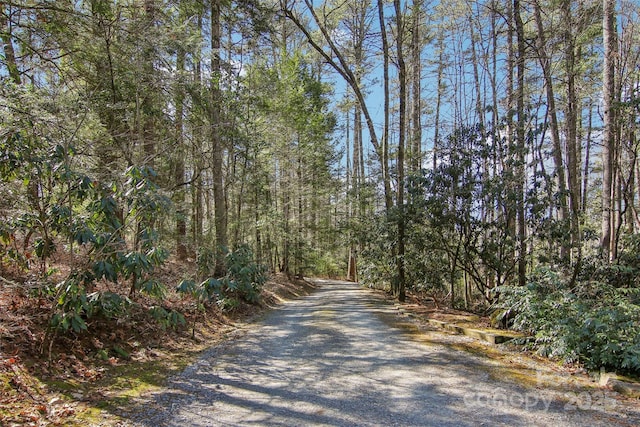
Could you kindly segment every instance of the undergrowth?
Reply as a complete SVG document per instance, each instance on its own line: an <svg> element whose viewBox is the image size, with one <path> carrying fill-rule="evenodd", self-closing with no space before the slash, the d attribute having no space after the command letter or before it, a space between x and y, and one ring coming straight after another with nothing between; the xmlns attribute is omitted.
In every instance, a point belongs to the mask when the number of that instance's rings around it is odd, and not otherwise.
<svg viewBox="0 0 640 427"><path fill-rule="evenodd" d="M576 282L572 284L568 276L550 268L540 268L530 279L528 285L523 287L505 286L499 288L498 317L510 318L514 329L530 333L534 338L532 345L540 354L561 359L566 362L581 362L590 370L605 368L635 375L640 374L640 293L634 282L639 278L638 271L633 265L599 265L592 263L583 269ZM612 270L616 270L619 274L612 274Z"/></svg>

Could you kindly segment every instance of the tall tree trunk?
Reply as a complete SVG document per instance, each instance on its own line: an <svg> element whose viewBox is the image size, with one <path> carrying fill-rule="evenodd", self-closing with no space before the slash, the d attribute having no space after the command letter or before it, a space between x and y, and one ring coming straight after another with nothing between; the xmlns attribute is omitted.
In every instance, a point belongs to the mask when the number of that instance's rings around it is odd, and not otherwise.
<svg viewBox="0 0 640 427"><path fill-rule="evenodd" d="M395 294L400 302L405 301L405 223L404 200L405 156L406 100L406 67L403 52L403 46L404 26L400 0L394 0L394 5L396 17L397 33L397 51L399 90L399 124L398 147L397 169L398 173L397 194L398 221L397 264L397 286Z"/></svg>
<svg viewBox="0 0 640 427"><path fill-rule="evenodd" d="M174 201L176 208L176 255L179 260L185 260L187 256L186 242L186 217L187 213L185 207L186 198L183 182L185 178L185 159L183 119L184 113L184 90L182 82L182 76L184 72L186 54L184 49L179 47L176 53L176 67L178 75L178 82L175 89L175 138L177 146L175 152L174 179L176 188L174 192Z"/></svg>
<svg viewBox="0 0 640 427"><path fill-rule="evenodd" d="M603 0L603 34L604 54L603 77L603 106L604 120L602 161L603 167L602 200L601 243L601 248L604 256L608 261L613 261L613 253L612 246L615 239L612 235L614 224L612 216L614 197L614 181L613 176L615 148L615 126L616 116L614 104L615 98L615 77L617 45L617 29L615 8L616 0Z"/></svg>
<svg viewBox="0 0 640 427"><path fill-rule="evenodd" d="M154 96L155 94L155 70L154 59L155 57L154 48L150 41L145 40L144 54L143 61L144 60L142 81L144 85L140 91L142 97L141 104L143 116L141 134L144 158L142 163L150 167L155 167L156 145L156 136L155 123L157 114ZM153 33L152 31L155 25L156 13L156 9L155 0L144 0L145 18L145 32Z"/></svg>
<svg viewBox="0 0 640 427"><path fill-rule="evenodd" d="M556 180L558 199L558 210L560 222L565 223L568 219L568 209L566 197L566 180L564 170L563 154L556 108L554 88L551 67L551 59L546 50L546 40L539 1L534 2L534 12L537 30L537 49L538 57L542 70L545 83L547 106L547 114L549 121L553 153L554 164L556 173ZM568 257L570 253L567 240L563 240L560 244L560 256L564 259Z"/></svg>
<svg viewBox="0 0 640 427"><path fill-rule="evenodd" d="M353 119L353 166L357 180L358 189L357 190L359 205L359 214L363 216L362 207L362 200L360 196L361 187L364 182L364 150L362 118L362 107L356 101ZM355 62L354 66L355 70L353 74L356 80L356 84L359 88L362 84L362 76L364 65L364 56L363 45L367 36L365 25L364 11L360 11L360 13L356 13L355 19L354 38L354 56Z"/></svg>
<svg viewBox="0 0 640 427"><path fill-rule="evenodd" d="M245 193L245 189L247 185L247 178L250 156L249 147L247 146L244 151L242 169L240 173L240 187L237 192L235 211L235 220L232 234L233 236L232 243L232 247L237 247L244 242L245 229L243 227L243 221L242 221L244 201L248 198Z"/></svg>
<svg viewBox="0 0 640 427"><path fill-rule="evenodd" d="M362 138L363 140L362 117L362 113L361 108L357 102L354 106L353 129L353 182L356 193L358 208L359 206L361 185L363 181L364 177L362 170L361 160L363 147Z"/></svg>
<svg viewBox="0 0 640 427"><path fill-rule="evenodd" d="M512 171L514 162L512 150L510 147L514 147L514 133L515 89L514 79L516 64L516 51L514 47L514 21L513 2L509 1L506 6L507 10L507 56L506 79L506 93L507 101L505 126L506 124L506 138L496 138L498 142L498 158L503 170L508 168L511 175L515 175ZM503 209L508 235L512 241L517 242L516 215L515 203L513 201L514 196L509 197L503 197ZM513 177L511 182L507 182L508 191L515 192L514 188ZM517 256L517 250L513 251L514 260Z"/></svg>
<svg viewBox="0 0 640 427"><path fill-rule="evenodd" d="M203 148L204 134L204 126L200 118L196 117L194 119L198 125L194 126L193 137L194 141L191 148L191 154L194 163L193 168L193 174L191 191L192 203L192 217L191 228L192 244L197 250L201 247L203 233L204 217L203 173L204 167L203 162L204 152ZM204 86L202 78L202 53L200 47L194 56L194 62L193 85L201 93ZM199 31L204 32L202 11L197 14L197 24Z"/></svg>
<svg viewBox="0 0 640 427"><path fill-rule="evenodd" d="M526 145L525 136L526 116L524 104L525 66L526 42L524 32L524 27L521 15L520 0L513 0L513 7L514 19L516 28L517 48L516 66L517 70L516 103L516 111L518 117L516 127L516 153L515 157L516 163L515 179L517 228L518 266L518 284L523 287L526 283L526 265L527 255L526 232L525 203L524 197L525 173L525 155Z"/></svg>
<svg viewBox="0 0 640 427"><path fill-rule="evenodd" d="M571 239L572 247L577 250L576 260L580 261L581 253L579 221L580 213L580 191L577 130L578 132L578 104L575 78L576 72L575 68L576 54L572 28L573 24L570 0L563 0L561 9L564 23L564 32L563 36L565 45L565 78L567 83L566 90L565 125L565 134L567 150L567 160L569 203L571 214L570 221Z"/></svg>
<svg viewBox="0 0 640 427"><path fill-rule="evenodd" d="M497 140L498 134L499 122L498 75L498 44L499 30L497 24L498 17L497 6L498 0L491 0L491 64L492 76L490 80L491 88L492 109L491 120L491 147L492 164L491 179L495 179L496 176L500 174L499 167L500 162L499 155L502 145L501 141ZM489 211L489 217L490 221L494 221L499 215L499 205L496 201L495 194L490 196L489 203L492 207ZM497 282L501 280L498 273L489 275L487 279L487 289L493 289Z"/></svg>
<svg viewBox="0 0 640 427"><path fill-rule="evenodd" d="M227 234L227 211L223 171L224 149L221 134L222 127L221 112L222 95L220 87L221 71L220 51L221 43L221 27L220 23L221 11L221 0L211 0L211 94L210 119L212 150L212 174L215 217L216 256L215 275L219 277L225 274L224 256L228 245Z"/></svg>
<svg viewBox="0 0 640 427"><path fill-rule="evenodd" d="M422 45L422 35L421 31L422 25L422 15L423 0L414 0L412 14L411 60L411 67L412 73L411 77L412 89L412 100L411 105L412 117L411 140L411 172L417 173L422 166L422 113L421 90L422 65L421 61Z"/></svg>
<svg viewBox="0 0 640 427"><path fill-rule="evenodd" d="M351 148L350 125L351 121L349 111L350 113L350 106L347 106L345 110L345 163L345 187L347 191L347 220L349 220L353 212L352 199L349 194L349 190L356 187L354 186L351 167L352 169Z"/></svg>
<svg viewBox="0 0 640 427"><path fill-rule="evenodd" d="M262 227L258 224L260 224L260 186L256 185L254 188L254 202L255 208L254 217L254 221L256 225L255 232L256 262L260 264L265 264L263 252L262 237ZM254 161L257 157L257 149L254 155Z"/></svg>
<svg viewBox="0 0 640 427"><path fill-rule="evenodd" d="M477 122L480 126L480 131L484 133L486 129L484 117L484 109L482 103L482 94L478 62L476 47L477 40L476 39L474 19L470 9L469 14L470 43L472 58L473 75L475 90L475 106L477 118Z"/></svg>
<svg viewBox="0 0 640 427"><path fill-rule="evenodd" d="M289 276L291 272L290 266L291 238L291 198L290 191L291 187L290 178L290 171L293 167L288 163L291 159L291 155L289 147L287 147L287 154L285 161L287 164L279 170L282 194L282 206L284 222L284 233L283 240L282 259L280 265L280 272L284 272ZM289 142L289 136L285 139Z"/></svg>
<svg viewBox="0 0 640 427"><path fill-rule="evenodd" d="M303 190L304 186L303 173L303 163L301 146L301 142L298 135L297 152L297 165L296 169L297 187L297 217L296 244L296 255L295 259L296 263L295 273L297 277L303 277L303 249L302 251L304 237L303 232L304 232L303 219Z"/></svg>
<svg viewBox="0 0 640 427"><path fill-rule="evenodd" d="M583 168L582 177L582 199L581 204L584 210L587 206L589 190L590 164L591 149L592 141L592 132L593 112L594 108L593 104L590 100L588 108L588 118L586 139L585 144Z"/></svg>
<svg viewBox="0 0 640 427"><path fill-rule="evenodd" d="M388 213L393 206L390 181L389 158L389 137L390 111L389 66L389 49L384 12L384 5L383 0L378 0L377 3L379 22L381 34L383 61L384 108L383 106L384 124L382 139L382 169L385 192L385 206Z"/></svg>
<svg viewBox="0 0 640 427"><path fill-rule="evenodd" d="M434 131L432 166L433 170L435 171L437 167L438 157L438 151L440 147L440 137L439 133L440 127L441 102L443 97L444 85L442 81L444 72L444 39L443 34L439 35L438 44L439 48L437 72L437 81L436 104L435 108Z"/></svg>

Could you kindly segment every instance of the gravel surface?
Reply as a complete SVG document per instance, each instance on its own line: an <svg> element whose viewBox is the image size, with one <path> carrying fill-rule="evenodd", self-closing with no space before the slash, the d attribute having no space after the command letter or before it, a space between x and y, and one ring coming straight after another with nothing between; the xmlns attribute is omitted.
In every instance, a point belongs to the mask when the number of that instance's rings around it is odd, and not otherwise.
<svg viewBox="0 0 640 427"><path fill-rule="evenodd" d="M501 426L582 426L640 425L640 420L614 412L615 400L593 393L568 398L557 391L524 387L507 380L495 380L492 363L480 356L456 350L444 345L418 341L385 321L394 310L370 292L351 283L332 281L316 281L322 286L312 295L288 303L267 315L263 321L246 329L236 338L205 352L197 362L169 381L165 389L142 398L133 413L122 414L128 425L145 426Z"/></svg>

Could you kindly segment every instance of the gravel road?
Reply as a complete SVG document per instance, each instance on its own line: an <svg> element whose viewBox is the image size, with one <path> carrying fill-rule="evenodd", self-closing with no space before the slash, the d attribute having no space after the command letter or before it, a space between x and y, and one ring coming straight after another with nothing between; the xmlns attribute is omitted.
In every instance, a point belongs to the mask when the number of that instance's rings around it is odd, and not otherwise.
<svg viewBox="0 0 640 427"><path fill-rule="evenodd" d="M205 352L197 362L169 381L166 388L144 398L133 413L123 414L127 424L139 426L499 426L586 426L639 425L639 421L612 411L616 401L597 395L582 395L568 399L558 392L539 388L526 388L506 379L496 380L490 362L482 357L441 345L418 340L387 322L392 308L370 292L351 283L332 281L316 281L321 286L312 295L287 303L244 331L240 336Z"/></svg>

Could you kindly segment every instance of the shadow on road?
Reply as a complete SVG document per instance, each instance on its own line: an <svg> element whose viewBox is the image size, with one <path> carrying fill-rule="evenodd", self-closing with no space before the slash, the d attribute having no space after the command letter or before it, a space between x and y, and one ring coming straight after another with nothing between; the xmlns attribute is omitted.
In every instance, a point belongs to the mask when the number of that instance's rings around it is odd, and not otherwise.
<svg viewBox="0 0 640 427"><path fill-rule="evenodd" d="M206 351L199 361L171 380L165 389L148 397L131 413L124 416L133 424L145 426L209 426L240 425L300 426L317 425L345 426L402 425L448 426L505 425L600 425L611 425L611 420L603 413L567 411L566 402L553 399L540 390L527 390L512 383L492 380L490 362L444 346L417 342L381 320L379 314L389 314L389 307L376 302L371 293L347 282L324 281L314 294L287 304L272 313L242 337Z"/></svg>

